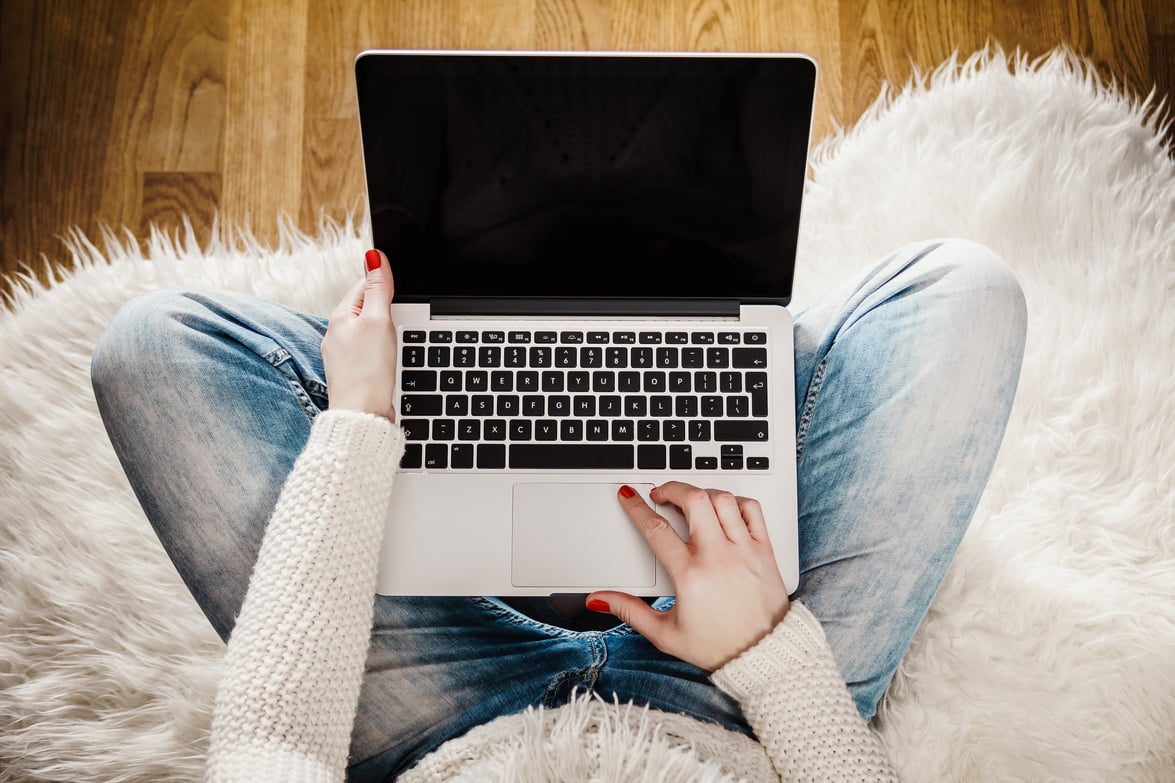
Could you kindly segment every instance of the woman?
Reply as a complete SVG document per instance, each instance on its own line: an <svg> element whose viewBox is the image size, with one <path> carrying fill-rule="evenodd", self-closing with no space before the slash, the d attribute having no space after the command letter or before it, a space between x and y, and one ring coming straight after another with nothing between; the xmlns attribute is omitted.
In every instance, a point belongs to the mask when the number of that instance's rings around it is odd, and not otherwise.
<svg viewBox="0 0 1175 783"><path fill-rule="evenodd" d="M673 576L678 596L653 608L631 596L606 591L586 596L586 609L616 617L612 628L578 631L549 608L487 598L372 598L380 536L403 440L391 403L396 356L392 271L382 253L368 252L366 274L326 322L256 298L203 289L169 289L132 301L115 317L96 349L91 376L107 431L148 517L198 603L230 647L215 712L208 770L209 780L426 780L484 776L540 760L570 775L696 779L725 773L756 780L896 779L869 720L936 591L972 514L998 451L1017 383L1025 333L1025 305L1017 282L993 253L971 242L948 240L915 244L892 254L841 295L798 315L795 322L801 585L789 602L755 501L670 481L654 490L653 500L680 506L690 525L689 541L682 540L639 496L622 488L617 499ZM542 705L552 717L575 707L590 711L593 730L556 739L525 709ZM626 759L601 757L601 736L632 729ZM581 691L600 695L592 704L569 705Z"/></svg>

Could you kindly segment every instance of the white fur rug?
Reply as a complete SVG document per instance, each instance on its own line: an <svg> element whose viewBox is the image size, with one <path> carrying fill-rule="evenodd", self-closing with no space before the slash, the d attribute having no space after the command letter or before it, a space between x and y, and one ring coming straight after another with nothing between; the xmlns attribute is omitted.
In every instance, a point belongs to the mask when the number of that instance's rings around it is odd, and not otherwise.
<svg viewBox="0 0 1175 783"><path fill-rule="evenodd" d="M854 129L823 144L814 162L801 241L796 303L800 307L893 247L920 238L955 234L987 243L1003 255L1022 279L1029 305L1030 327L1022 385L1004 447L973 527L882 708L877 724L905 780L1175 781L1175 352L1175 167L1160 143L1153 107L1100 85L1086 67L1065 53L1032 65L996 53L944 68L893 98L883 96ZM279 249L267 250L240 236L206 250L153 234L145 260L130 240L107 235L103 251L79 235L71 239L76 269L47 290L32 284L0 321L0 781L183 781L199 779L221 647L153 537L106 440L88 384L89 351L118 305L135 294L176 282L199 282L255 293L324 315L360 272L365 229L347 225L310 240L288 229Z"/></svg>

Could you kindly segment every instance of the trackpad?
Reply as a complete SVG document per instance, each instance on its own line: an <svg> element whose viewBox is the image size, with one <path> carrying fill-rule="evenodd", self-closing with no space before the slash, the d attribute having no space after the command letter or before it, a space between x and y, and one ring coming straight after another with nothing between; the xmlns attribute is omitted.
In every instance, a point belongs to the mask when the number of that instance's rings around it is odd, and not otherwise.
<svg viewBox="0 0 1175 783"><path fill-rule="evenodd" d="M512 582L515 587L652 587L656 580L655 558L650 548L622 508L616 495L621 484L588 484L520 483L513 486ZM633 486L647 502L652 484L638 484Z"/></svg>

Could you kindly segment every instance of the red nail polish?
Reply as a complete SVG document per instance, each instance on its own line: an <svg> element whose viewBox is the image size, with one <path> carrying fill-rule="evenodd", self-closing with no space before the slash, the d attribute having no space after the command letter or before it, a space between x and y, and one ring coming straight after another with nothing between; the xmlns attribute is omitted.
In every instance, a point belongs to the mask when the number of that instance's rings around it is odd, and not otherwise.
<svg viewBox="0 0 1175 783"><path fill-rule="evenodd" d="M630 499L638 494L634 489L627 485L622 485L619 492L622 497L626 499Z"/></svg>
<svg viewBox="0 0 1175 783"><path fill-rule="evenodd" d="M596 599L586 602L586 608L591 611L596 612L601 612L606 613L610 611L609 606L606 602Z"/></svg>
<svg viewBox="0 0 1175 783"><path fill-rule="evenodd" d="M369 272L379 268L382 262L379 252L372 248L365 253L366 267Z"/></svg>

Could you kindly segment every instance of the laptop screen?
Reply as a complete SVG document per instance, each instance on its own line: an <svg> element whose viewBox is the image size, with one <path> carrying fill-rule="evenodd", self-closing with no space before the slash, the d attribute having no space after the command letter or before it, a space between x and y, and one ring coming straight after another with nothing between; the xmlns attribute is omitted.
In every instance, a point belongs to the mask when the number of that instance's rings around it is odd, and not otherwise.
<svg viewBox="0 0 1175 783"><path fill-rule="evenodd" d="M374 242L392 261L399 302L425 301L437 297L705 298L787 302L790 298L815 86L815 64L801 56L608 55L367 52L355 61L361 129Z"/></svg>

